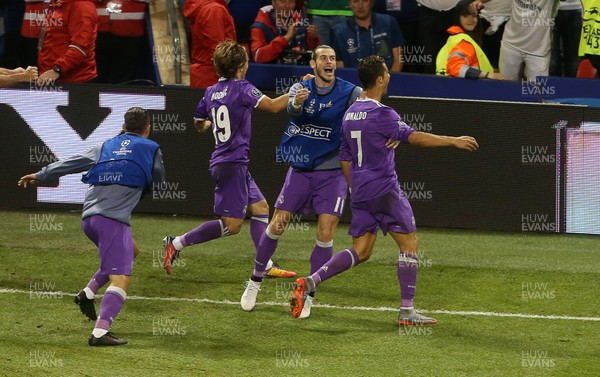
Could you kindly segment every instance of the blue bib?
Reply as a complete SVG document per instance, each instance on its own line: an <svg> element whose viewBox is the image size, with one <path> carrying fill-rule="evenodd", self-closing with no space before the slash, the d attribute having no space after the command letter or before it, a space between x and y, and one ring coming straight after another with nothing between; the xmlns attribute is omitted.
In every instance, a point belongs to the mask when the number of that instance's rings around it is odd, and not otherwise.
<svg viewBox="0 0 600 377"><path fill-rule="evenodd" d="M339 78L335 79L334 88L326 95L318 95L314 78L300 83L310 91L309 96L303 104L303 112L298 116L292 117L284 134L276 154L277 161L288 163L295 168L306 170L310 170L321 163L327 155L339 148L342 121L350 97L356 85Z"/></svg>
<svg viewBox="0 0 600 377"><path fill-rule="evenodd" d="M93 185L105 185L116 184L124 186L141 188L145 190L151 187L152 183L152 171L154 163L154 158L159 146L157 143L141 136L127 133L105 141L102 147L100 159L82 178L82 182Z"/></svg>

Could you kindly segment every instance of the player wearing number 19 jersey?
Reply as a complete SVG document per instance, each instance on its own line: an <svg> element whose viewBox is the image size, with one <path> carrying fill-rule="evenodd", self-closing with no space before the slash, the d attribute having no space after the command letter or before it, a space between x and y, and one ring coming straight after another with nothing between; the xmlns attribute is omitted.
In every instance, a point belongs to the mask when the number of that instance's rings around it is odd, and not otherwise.
<svg viewBox="0 0 600 377"><path fill-rule="evenodd" d="M264 197L248 171L250 138L251 134L251 112L255 108L271 112L282 112L287 106L288 95L283 95L275 99L268 98L244 78L248 68L248 59L243 47L231 40L219 44L216 49L213 58L217 72L221 77L217 83L207 89L195 112L194 123L199 132L205 132L211 127L215 140L215 149L210 160L210 173L216 184L214 195L214 212L222 218L206 222L183 235L176 237L167 236L164 240L165 258L164 265L167 273L171 273L171 265L183 247L188 246L239 233L248 208L252 214L250 229L251 236L256 246L268 223L269 207Z"/></svg>
<svg viewBox="0 0 600 377"><path fill-rule="evenodd" d="M395 170L395 147L400 143L408 143L426 147L452 146L473 151L478 147L474 138L466 136L460 137L440 136L416 131L403 122L395 110L380 103L382 96L386 94L390 76L384 60L376 55L359 62L359 76L364 88L363 96L350 106L344 115L340 151L340 165L351 190L352 223L348 232L353 238L353 246L336 254L322 267L310 276L296 280L290 304L293 317L300 317L309 292L314 290L322 282L370 258L379 227L385 236L389 232L400 248L397 272L402 295L398 325L416 325L435 324L436 320L417 313L413 306L418 266L416 228L412 210L405 194L400 187Z"/></svg>

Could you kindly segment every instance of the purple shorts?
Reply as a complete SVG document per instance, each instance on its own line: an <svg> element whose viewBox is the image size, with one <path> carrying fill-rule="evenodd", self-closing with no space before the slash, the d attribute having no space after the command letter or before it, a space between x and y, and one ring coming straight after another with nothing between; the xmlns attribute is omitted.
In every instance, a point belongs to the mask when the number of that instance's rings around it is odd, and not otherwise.
<svg viewBox="0 0 600 377"><path fill-rule="evenodd" d="M214 194L214 213L221 216L244 219L248 205L261 201L265 199L263 195L248 171L247 165L238 163L221 163L213 166L210 170L211 175L216 183Z"/></svg>
<svg viewBox="0 0 600 377"><path fill-rule="evenodd" d="M359 202L351 202L352 218L348 234L354 237L359 237L368 232L376 233L380 227L384 235L390 232L406 234L416 231L416 225L412 209L405 193L398 186L398 188L376 198L370 200Z"/></svg>
<svg viewBox="0 0 600 377"><path fill-rule="evenodd" d="M348 190L346 181L342 173L341 169L309 171L301 171L290 167L287 174L284 185L275 204L275 208L287 211L294 213L309 214L312 208L316 215L325 214L330 214L341 217Z"/></svg>
<svg viewBox="0 0 600 377"><path fill-rule="evenodd" d="M82 224L83 231L86 235L99 249L100 265L100 270L102 274L111 275L131 275L134 257L133 248L133 239L130 226L128 225L99 215L95 215L83 219Z"/></svg>

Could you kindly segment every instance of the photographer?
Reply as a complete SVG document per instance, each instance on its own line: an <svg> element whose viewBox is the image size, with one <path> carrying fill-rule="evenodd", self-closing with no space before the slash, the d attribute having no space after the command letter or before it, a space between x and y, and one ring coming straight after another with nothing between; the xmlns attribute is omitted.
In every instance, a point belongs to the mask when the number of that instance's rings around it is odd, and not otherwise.
<svg viewBox="0 0 600 377"><path fill-rule="evenodd" d="M295 9L296 4L295 0L272 0L272 5L264 7L260 9L254 22L251 27L251 52L253 60L258 63L299 64L308 64L308 59L302 59L306 56L304 53L317 47L320 42L315 25L310 24L302 11Z"/></svg>

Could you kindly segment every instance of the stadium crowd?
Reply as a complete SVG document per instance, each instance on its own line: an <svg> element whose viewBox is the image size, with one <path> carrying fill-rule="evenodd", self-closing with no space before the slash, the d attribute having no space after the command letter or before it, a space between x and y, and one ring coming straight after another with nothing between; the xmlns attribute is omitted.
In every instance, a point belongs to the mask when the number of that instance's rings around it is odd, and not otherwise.
<svg viewBox="0 0 600 377"><path fill-rule="evenodd" d="M308 65L310 53L319 43L333 46L337 57L337 67L356 68L359 60L374 54L382 57L391 72L402 72L446 75L471 79L526 79L538 76L595 77L600 65L599 29L595 26L599 17L595 0L184 0L178 2L180 10L190 26L191 87L206 88L218 80L210 59L217 43L229 39L235 40L247 49L251 63ZM39 67L38 85L54 81L71 82L124 83L148 77L144 67L150 66L152 57L147 36L148 0L5 0L0 5L0 66L10 70L29 67ZM5 81L9 85L16 80L31 81L30 75L21 75Z"/></svg>

